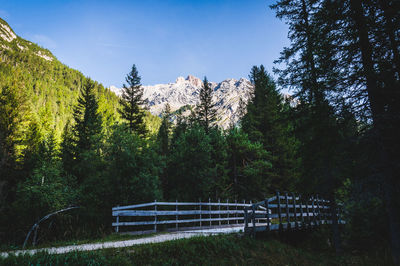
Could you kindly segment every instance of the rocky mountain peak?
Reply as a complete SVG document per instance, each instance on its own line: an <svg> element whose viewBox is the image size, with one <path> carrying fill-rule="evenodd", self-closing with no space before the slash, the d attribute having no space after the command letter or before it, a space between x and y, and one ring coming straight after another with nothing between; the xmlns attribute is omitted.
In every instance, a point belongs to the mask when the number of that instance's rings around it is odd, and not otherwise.
<svg viewBox="0 0 400 266"><path fill-rule="evenodd" d="M177 78L175 82L176 84L180 84L185 82L186 81L184 77L181 76Z"/></svg>
<svg viewBox="0 0 400 266"><path fill-rule="evenodd" d="M189 80L189 83L196 87L202 87L203 83L202 80L192 75L188 75L186 79L188 82Z"/></svg>

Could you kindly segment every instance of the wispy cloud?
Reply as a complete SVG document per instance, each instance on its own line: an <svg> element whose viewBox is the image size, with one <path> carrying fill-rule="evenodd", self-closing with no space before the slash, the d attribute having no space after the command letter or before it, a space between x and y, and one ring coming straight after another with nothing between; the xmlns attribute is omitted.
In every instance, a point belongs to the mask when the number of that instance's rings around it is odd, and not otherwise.
<svg viewBox="0 0 400 266"><path fill-rule="evenodd" d="M53 49L57 47L57 45L55 41L49 37L45 35L40 34L36 34L32 36L32 41L36 43L37 43L45 48Z"/></svg>

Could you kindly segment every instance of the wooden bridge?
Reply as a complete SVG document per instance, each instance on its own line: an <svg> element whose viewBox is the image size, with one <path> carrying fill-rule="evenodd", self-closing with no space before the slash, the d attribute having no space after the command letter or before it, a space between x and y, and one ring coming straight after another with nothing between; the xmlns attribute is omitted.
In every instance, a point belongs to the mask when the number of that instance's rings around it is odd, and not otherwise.
<svg viewBox="0 0 400 266"><path fill-rule="evenodd" d="M266 231L274 231L295 230L309 228L313 228L324 224L341 223L345 223L341 219L336 205L327 200L314 196L304 198L299 195L285 193L283 196L278 191L276 195L261 201L244 208L245 218L245 222L244 231L253 235L257 232Z"/></svg>
<svg viewBox="0 0 400 266"><path fill-rule="evenodd" d="M290 194L286 193L281 196L278 191L276 195L272 197L256 203L248 202L221 202L219 199L218 202L201 202L155 202L125 206L120 206L112 208L112 214L116 220L112 224L116 232L128 232L132 234L139 234L156 232L161 231L170 231L232 227L241 227L245 233L254 234L263 231L286 230L308 228L313 228L325 224L332 224L335 220L341 223L336 207L327 200L314 196L304 198L299 195Z"/></svg>

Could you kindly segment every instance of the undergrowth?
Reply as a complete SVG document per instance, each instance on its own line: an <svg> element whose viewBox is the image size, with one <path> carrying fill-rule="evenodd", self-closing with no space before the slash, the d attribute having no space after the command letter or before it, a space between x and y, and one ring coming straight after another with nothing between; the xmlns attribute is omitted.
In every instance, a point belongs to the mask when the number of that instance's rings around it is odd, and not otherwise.
<svg viewBox="0 0 400 266"><path fill-rule="evenodd" d="M330 248L328 243L324 243L311 236L307 238L312 240L312 245L308 241L285 239L279 239L273 236L254 238L235 235L222 235L209 237L197 237L154 244L147 244L127 248L109 249L87 252L75 252L58 255L52 255L43 252L32 256L27 255L13 256L0 260L0 265L386 265L390 264L390 258L382 254L360 253L345 253L339 256Z"/></svg>

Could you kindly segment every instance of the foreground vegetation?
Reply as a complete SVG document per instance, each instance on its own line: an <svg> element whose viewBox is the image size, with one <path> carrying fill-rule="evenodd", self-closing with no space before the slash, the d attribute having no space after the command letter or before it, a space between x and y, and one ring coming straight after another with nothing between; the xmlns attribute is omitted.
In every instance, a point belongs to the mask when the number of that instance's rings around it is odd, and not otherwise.
<svg viewBox="0 0 400 266"><path fill-rule="evenodd" d="M255 239L236 235L230 235L207 237L198 237L155 244L149 244L119 249L109 249L90 252L74 252L66 254L54 255L42 253L31 256L12 256L6 259L0 259L0 264L9 265L63 265L67 264L80 265L390 265L390 256L379 249L376 253L347 253L337 256L324 238L315 233L311 234L296 235L297 238L308 237L308 241L292 239L281 240L273 237Z"/></svg>

